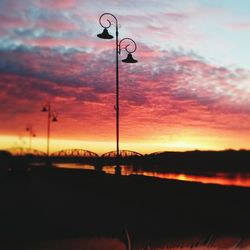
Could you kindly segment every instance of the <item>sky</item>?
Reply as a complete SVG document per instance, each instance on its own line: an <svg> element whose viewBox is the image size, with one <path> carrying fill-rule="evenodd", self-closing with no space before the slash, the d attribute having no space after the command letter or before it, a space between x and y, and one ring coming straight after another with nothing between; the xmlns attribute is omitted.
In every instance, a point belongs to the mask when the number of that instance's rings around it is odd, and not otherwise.
<svg viewBox="0 0 250 250"><path fill-rule="evenodd" d="M138 60L138 64L125 64L120 61L126 57L125 44L119 57L120 115L120 148L145 153L164 151L243 149L250 149L250 61L249 57L250 31L249 1L243 0L136 0L121 1L117 0L0 0L0 149L8 149L14 147L29 147L29 135L26 127L31 125L36 136L32 140L32 147L45 152L46 148L47 114L41 112L41 108L50 101L52 110L58 115L58 123L51 123L51 152L71 148L81 148L101 154L116 149L115 140L115 40L100 40L96 35L103 31L99 23L99 17L105 12L111 13L117 17L119 25L119 39L127 37L136 41L137 49L133 55ZM109 29L109 33L115 35L114 19Z"/></svg>

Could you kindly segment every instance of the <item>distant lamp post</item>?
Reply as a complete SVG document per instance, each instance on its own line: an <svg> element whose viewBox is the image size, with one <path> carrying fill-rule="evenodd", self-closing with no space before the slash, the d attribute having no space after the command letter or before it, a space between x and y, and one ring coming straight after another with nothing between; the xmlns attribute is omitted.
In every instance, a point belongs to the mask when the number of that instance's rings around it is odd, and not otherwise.
<svg viewBox="0 0 250 250"><path fill-rule="evenodd" d="M48 104L44 105L41 111L43 112L47 112L48 113L47 120L47 156L49 160L49 156L50 152L49 153L50 147L50 124L52 120L52 122L56 122L58 121L57 119L57 115L56 113L51 111L51 105L50 103L46 103Z"/></svg>
<svg viewBox="0 0 250 250"><path fill-rule="evenodd" d="M116 32L115 34L116 38L116 51L115 55L116 59L116 107L115 105L116 113L116 162L117 160L116 169L116 174L120 174L121 173L121 169L119 165L119 155L120 157L119 148L119 64L118 57L120 54L122 49L126 50L127 54L128 52L127 58L122 60L122 62L127 63L137 63L138 61L133 58L132 53L136 52L137 46L134 40L130 38L123 38L123 39L119 41L118 38L119 35L118 30L118 21L116 17L112 14L110 13L105 13L100 16L99 21L100 25L104 28L102 33L101 33L96 36L102 39L113 39L114 37L108 33L108 29L112 24L113 23L109 20L115 20L115 24ZM125 44L124 48L121 44Z"/></svg>
<svg viewBox="0 0 250 250"><path fill-rule="evenodd" d="M29 134L29 150L31 150L32 146L32 138L37 136L36 135L35 133L34 133L32 125L27 125L26 128L26 130Z"/></svg>

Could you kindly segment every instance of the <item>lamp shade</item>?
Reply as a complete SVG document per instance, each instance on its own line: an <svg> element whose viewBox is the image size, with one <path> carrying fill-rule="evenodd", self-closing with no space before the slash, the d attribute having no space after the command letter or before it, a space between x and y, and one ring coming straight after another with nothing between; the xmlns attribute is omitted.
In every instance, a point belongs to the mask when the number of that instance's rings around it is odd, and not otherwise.
<svg viewBox="0 0 250 250"><path fill-rule="evenodd" d="M133 58L131 53L128 53L127 58L122 60L122 62L127 63L137 63L138 61Z"/></svg>
<svg viewBox="0 0 250 250"><path fill-rule="evenodd" d="M47 112L48 110L49 109L45 106L44 106L41 111L43 112Z"/></svg>
<svg viewBox="0 0 250 250"><path fill-rule="evenodd" d="M97 35L97 37L101 38L102 39L112 39L113 37L113 36L109 34L107 28L104 28L103 32L102 33Z"/></svg>
<svg viewBox="0 0 250 250"><path fill-rule="evenodd" d="M56 116L53 116L52 118L52 122L57 122L58 121Z"/></svg>

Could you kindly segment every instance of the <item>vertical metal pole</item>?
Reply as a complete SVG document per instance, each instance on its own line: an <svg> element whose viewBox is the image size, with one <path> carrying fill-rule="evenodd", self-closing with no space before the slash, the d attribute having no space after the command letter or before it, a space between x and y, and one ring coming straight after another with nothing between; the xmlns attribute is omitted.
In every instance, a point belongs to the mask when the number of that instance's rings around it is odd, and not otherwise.
<svg viewBox="0 0 250 250"><path fill-rule="evenodd" d="M116 145L117 143L116 148L117 165L118 165L119 157L119 76L118 59L118 55L119 51L118 44L118 22L116 25Z"/></svg>
<svg viewBox="0 0 250 250"><path fill-rule="evenodd" d="M47 128L47 155L49 161L49 147L50 133L50 126L51 112L51 107L49 103L48 105L48 119L47 123L48 121Z"/></svg>
<svg viewBox="0 0 250 250"><path fill-rule="evenodd" d="M32 142L32 133L33 135L32 131L32 127L30 127L29 134L29 150L31 150Z"/></svg>

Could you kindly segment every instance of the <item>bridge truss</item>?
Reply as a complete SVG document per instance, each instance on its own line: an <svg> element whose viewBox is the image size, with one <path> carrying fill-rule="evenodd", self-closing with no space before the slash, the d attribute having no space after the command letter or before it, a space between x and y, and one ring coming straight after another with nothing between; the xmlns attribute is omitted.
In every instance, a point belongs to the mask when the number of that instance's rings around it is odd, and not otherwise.
<svg viewBox="0 0 250 250"><path fill-rule="evenodd" d="M67 150L63 150L52 153L52 155L50 156L58 157L56 156L61 157L87 157L85 158L94 157L99 157L99 155L93 152L87 150L79 149L65 149Z"/></svg>
<svg viewBox="0 0 250 250"><path fill-rule="evenodd" d="M139 156L143 156L143 155L137 152L128 150L120 150L119 153L120 153L120 157L132 157ZM104 153L101 157L116 157L116 151L109 151L111 152Z"/></svg>

